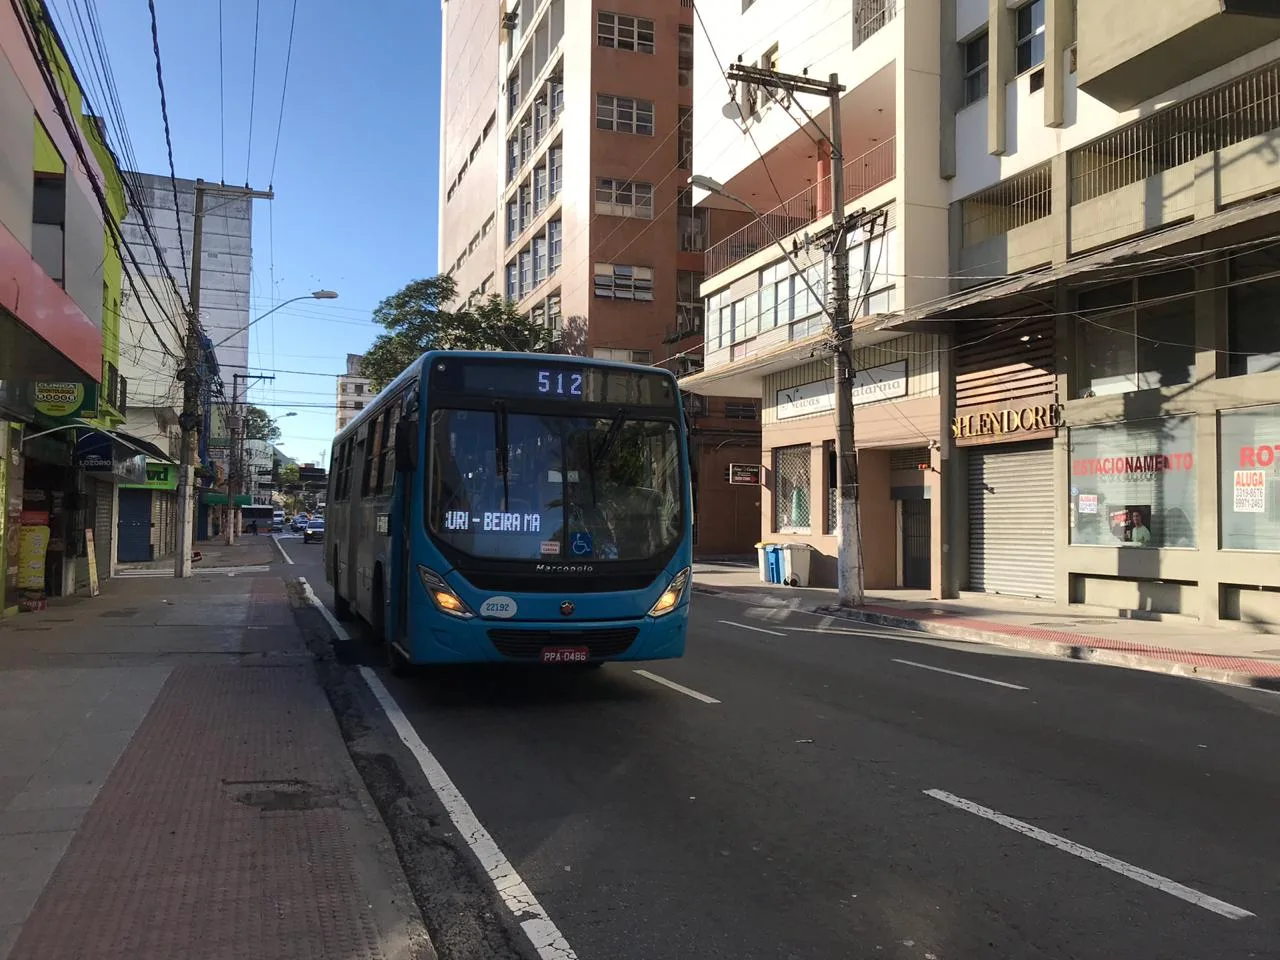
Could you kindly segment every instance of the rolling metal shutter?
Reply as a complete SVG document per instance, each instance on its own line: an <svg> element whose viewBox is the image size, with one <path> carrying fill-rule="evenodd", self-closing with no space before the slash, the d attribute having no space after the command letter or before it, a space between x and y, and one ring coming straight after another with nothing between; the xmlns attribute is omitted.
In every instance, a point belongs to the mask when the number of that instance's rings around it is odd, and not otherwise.
<svg viewBox="0 0 1280 960"><path fill-rule="evenodd" d="M1053 458L1051 442L1020 445L992 451L969 450L969 588L975 591L1016 596L1052 599L1054 590L1054 535Z"/></svg>
<svg viewBox="0 0 1280 960"><path fill-rule="evenodd" d="M95 481L91 481L94 499L94 510L92 522L94 534L97 571L100 583L111 576L111 561L114 550L114 537L115 533L112 515L112 503L115 491L112 484Z"/></svg>

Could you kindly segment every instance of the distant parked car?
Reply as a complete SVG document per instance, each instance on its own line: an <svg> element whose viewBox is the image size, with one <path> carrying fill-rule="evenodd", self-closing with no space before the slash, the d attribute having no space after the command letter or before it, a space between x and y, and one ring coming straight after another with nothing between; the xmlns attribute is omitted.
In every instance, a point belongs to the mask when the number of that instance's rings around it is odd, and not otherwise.
<svg viewBox="0 0 1280 960"><path fill-rule="evenodd" d="M295 532L304 532L306 528L309 519L306 514L299 514L293 518L292 527Z"/></svg>
<svg viewBox="0 0 1280 960"><path fill-rule="evenodd" d="M323 518L314 518L307 522L303 535L304 543L308 543L314 540L323 541L324 537L325 523Z"/></svg>

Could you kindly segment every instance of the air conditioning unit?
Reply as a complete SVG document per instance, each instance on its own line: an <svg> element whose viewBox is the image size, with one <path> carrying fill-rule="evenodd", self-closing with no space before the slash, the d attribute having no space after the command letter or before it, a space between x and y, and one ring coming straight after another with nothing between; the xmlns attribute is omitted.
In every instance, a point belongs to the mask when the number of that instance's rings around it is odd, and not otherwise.
<svg viewBox="0 0 1280 960"><path fill-rule="evenodd" d="M687 376L700 372L703 368L702 359L699 357L686 356L676 358L676 372L677 376Z"/></svg>
<svg viewBox="0 0 1280 960"><path fill-rule="evenodd" d="M512 31L516 29L518 25L519 17L518 13L514 12L508 12L501 15L500 25L503 30Z"/></svg>
<svg viewBox="0 0 1280 960"><path fill-rule="evenodd" d="M679 69L678 74L678 78L679 86L684 87L690 87L692 84L692 70L688 69Z"/></svg>

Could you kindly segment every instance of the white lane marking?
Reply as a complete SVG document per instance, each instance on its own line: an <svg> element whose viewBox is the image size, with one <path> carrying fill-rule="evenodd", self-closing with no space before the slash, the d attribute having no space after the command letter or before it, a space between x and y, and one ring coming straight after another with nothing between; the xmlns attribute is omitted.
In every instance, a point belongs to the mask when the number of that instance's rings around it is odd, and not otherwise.
<svg viewBox="0 0 1280 960"><path fill-rule="evenodd" d="M332 613L319 599L305 577L297 577L298 582L302 585L305 594L309 602L318 609L336 635L340 640L347 641L351 639L349 634Z"/></svg>
<svg viewBox="0 0 1280 960"><path fill-rule="evenodd" d="M576 955L542 906L475 815L468 803L413 727L405 714L373 670L362 666L360 672L403 742L414 755L432 788L440 799L460 835L466 838L471 850L524 931L542 960L576 960Z"/></svg>
<svg viewBox="0 0 1280 960"><path fill-rule="evenodd" d="M283 546L279 536L273 535L272 539L286 563L290 565L294 565L295 561L288 555Z"/></svg>
<svg viewBox="0 0 1280 960"><path fill-rule="evenodd" d="M786 636L786 634L780 631L776 631L762 628L727 620L719 620L718 623L737 627L751 631L778 636Z"/></svg>
<svg viewBox="0 0 1280 960"><path fill-rule="evenodd" d="M1052 846L1148 886L1230 919L1242 919L1256 916L1250 912L1159 875L1150 872L1087 847L942 790L930 789L923 792L927 795L960 809Z"/></svg>
<svg viewBox="0 0 1280 960"><path fill-rule="evenodd" d="M632 672L638 675L652 681L684 694L692 698L708 704L720 704L720 701L697 691L643 669L637 669Z"/></svg>
<svg viewBox="0 0 1280 960"><path fill-rule="evenodd" d="M892 662L967 679L1016 690L1028 690L1028 687L975 675L951 670L935 666L906 660L893 658Z"/></svg>

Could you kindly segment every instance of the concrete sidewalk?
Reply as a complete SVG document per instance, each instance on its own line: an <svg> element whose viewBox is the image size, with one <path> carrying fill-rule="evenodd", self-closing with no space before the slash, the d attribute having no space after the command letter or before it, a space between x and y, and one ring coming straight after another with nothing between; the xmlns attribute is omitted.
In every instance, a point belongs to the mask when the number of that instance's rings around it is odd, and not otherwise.
<svg viewBox="0 0 1280 960"><path fill-rule="evenodd" d="M273 576L224 576L184 581L145 578L108 581L99 598L81 598L0 624L0 960L227 958L433 958L433 951L388 834L353 765L294 616L284 582Z"/></svg>
<svg viewBox="0 0 1280 960"><path fill-rule="evenodd" d="M210 568L268 566L282 561L282 557L271 535L264 533L256 537L251 535L239 538L235 545L228 545L222 542L202 541L194 544L194 550L200 553L201 559L192 565L195 572ZM117 576L135 576L156 573L171 573L174 567L174 557L165 559L142 562L117 564Z"/></svg>
<svg viewBox="0 0 1280 960"><path fill-rule="evenodd" d="M783 587L762 583L755 565L698 563L694 568L694 591L734 597L745 602L768 606L782 606L854 621L915 630L942 637L987 643L1049 655L1280 691L1280 637L1264 631L1210 627L1185 619L1147 620L1064 611L1047 603L971 593L952 601L930 600L925 591L868 591L865 605L859 609L838 608L833 589Z"/></svg>

